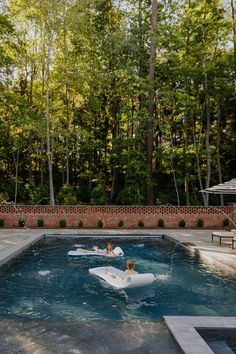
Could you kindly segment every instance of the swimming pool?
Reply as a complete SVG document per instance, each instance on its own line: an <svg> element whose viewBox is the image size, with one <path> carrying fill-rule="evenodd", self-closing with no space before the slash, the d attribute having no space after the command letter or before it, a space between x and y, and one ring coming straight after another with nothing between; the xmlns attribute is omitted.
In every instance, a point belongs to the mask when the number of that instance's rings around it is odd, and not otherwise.
<svg viewBox="0 0 236 354"><path fill-rule="evenodd" d="M180 245L161 238L151 239L134 239L112 238L94 238L60 239L46 238L33 246L22 255L0 269L0 318L26 320L79 321L102 320L125 320L142 319L154 321L161 321L163 315L179 315L236 316L236 310L234 300L236 296L236 277L223 275L211 268ZM88 273L88 268L111 265L124 270L126 261L131 258L135 261L136 270L140 272L151 272L157 274L157 281L146 287L127 290L115 290ZM88 257L72 258L67 256L67 252L72 249L74 244L79 243L89 248L95 244L103 248L108 241L112 242L114 246L120 246L126 255L121 258Z"/></svg>

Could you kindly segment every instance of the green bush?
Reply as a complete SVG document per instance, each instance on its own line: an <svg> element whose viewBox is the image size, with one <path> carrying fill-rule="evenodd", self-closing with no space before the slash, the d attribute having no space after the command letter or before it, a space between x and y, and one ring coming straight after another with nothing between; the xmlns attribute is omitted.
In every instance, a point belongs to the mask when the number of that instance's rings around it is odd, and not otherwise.
<svg viewBox="0 0 236 354"><path fill-rule="evenodd" d="M76 194L73 188L73 187L68 184L64 184L61 188L57 196L57 198L59 202L59 204L64 205L74 205L78 204Z"/></svg>
<svg viewBox="0 0 236 354"><path fill-rule="evenodd" d="M159 219L158 222L158 227L163 228L165 225L165 223L163 219Z"/></svg>
<svg viewBox="0 0 236 354"><path fill-rule="evenodd" d="M123 227L124 225L124 221L122 220L121 219L118 223L118 227Z"/></svg>
<svg viewBox="0 0 236 354"><path fill-rule="evenodd" d="M3 227L4 225L4 219L0 219L0 227Z"/></svg>
<svg viewBox="0 0 236 354"><path fill-rule="evenodd" d="M44 225L44 221L42 219L38 219L37 222L37 227L43 227Z"/></svg>
<svg viewBox="0 0 236 354"><path fill-rule="evenodd" d="M80 220L78 224L78 226L79 228L83 228L84 224L82 220Z"/></svg>
<svg viewBox="0 0 236 354"><path fill-rule="evenodd" d="M202 220L201 218L197 220L197 227L201 228L205 225L204 224L203 218Z"/></svg>
<svg viewBox="0 0 236 354"><path fill-rule="evenodd" d="M26 183L25 188L26 193L28 197L29 202L32 204L44 204L42 205L47 204L49 198L48 197L48 191L46 187L44 186L34 186L36 185L32 182L29 183Z"/></svg>
<svg viewBox="0 0 236 354"><path fill-rule="evenodd" d="M143 226L144 228L144 222L140 220L138 222L138 226L142 228Z"/></svg>
<svg viewBox="0 0 236 354"><path fill-rule="evenodd" d="M67 221L65 219L61 219L59 222L59 226L62 228L65 228L67 224Z"/></svg>
<svg viewBox="0 0 236 354"><path fill-rule="evenodd" d="M25 221L23 219L19 219L18 224L19 227L24 227L25 225Z"/></svg>
<svg viewBox="0 0 236 354"><path fill-rule="evenodd" d="M99 228L103 228L104 226L104 221L100 219L98 221L98 226Z"/></svg>
<svg viewBox="0 0 236 354"><path fill-rule="evenodd" d="M99 186L93 188L93 190L91 192L91 203L95 205L104 205L108 204L108 199L105 191L105 187L103 185L99 185Z"/></svg>
<svg viewBox="0 0 236 354"><path fill-rule="evenodd" d="M231 221L227 218L226 217L223 221L223 225L224 227L229 226L230 222Z"/></svg>
<svg viewBox="0 0 236 354"><path fill-rule="evenodd" d="M132 185L128 185L123 188L118 194L117 201L122 205L140 205L142 204L144 199L141 193L137 193L137 185L133 184Z"/></svg>
<svg viewBox="0 0 236 354"><path fill-rule="evenodd" d="M181 228L185 228L186 226L186 221L183 219L179 221L179 227Z"/></svg>

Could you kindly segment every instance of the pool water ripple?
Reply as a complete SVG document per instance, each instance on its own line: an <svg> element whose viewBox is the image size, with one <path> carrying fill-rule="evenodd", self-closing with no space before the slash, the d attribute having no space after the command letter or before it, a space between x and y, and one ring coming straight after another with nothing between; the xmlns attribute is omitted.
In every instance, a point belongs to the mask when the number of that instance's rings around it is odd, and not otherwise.
<svg viewBox="0 0 236 354"><path fill-rule="evenodd" d="M185 249L167 240L123 240L114 238L112 241L115 246L119 246L125 251L125 256L120 258L88 257L68 258L67 253L78 241L72 239L68 241L60 240L41 241L15 260L1 268L0 273L1 282L0 295L0 318L4 318L24 320L79 321L102 320L129 320L140 319L160 321L163 315L197 315L236 316L234 301L236 297L236 278L232 276L226 276L211 268L198 257L191 254ZM94 267L111 265L124 270L126 261L130 258L134 260L137 271L144 273L151 272L157 274L157 280L149 286L141 288L125 290L116 290L110 287L104 282L89 274L88 269ZM100 239L94 240L80 239L79 243L90 249L96 242L102 249L107 241Z"/></svg>

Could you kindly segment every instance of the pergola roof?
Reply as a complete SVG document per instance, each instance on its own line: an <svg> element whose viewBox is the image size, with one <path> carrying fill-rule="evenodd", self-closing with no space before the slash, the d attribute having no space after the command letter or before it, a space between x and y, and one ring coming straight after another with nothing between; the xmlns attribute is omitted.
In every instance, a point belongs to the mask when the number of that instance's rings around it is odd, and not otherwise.
<svg viewBox="0 0 236 354"><path fill-rule="evenodd" d="M205 193L222 194L236 194L236 178L233 179L224 183L220 184L207 188L203 190L200 191Z"/></svg>

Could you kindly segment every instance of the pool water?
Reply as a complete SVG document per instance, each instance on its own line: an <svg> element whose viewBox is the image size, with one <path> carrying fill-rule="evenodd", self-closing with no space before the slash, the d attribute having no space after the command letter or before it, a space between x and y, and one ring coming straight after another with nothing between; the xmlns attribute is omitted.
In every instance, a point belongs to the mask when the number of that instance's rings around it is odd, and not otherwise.
<svg viewBox="0 0 236 354"><path fill-rule="evenodd" d="M85 239L58 239L46 238L35 245L15 260L0 268L0 318L24 320L80 321L101 320L125 320L142 319L154 321L161 321L164 315L179 315L236 316L235 300L236 296L236 277L224 275L213 269L179 245L161 238L153 239L129 239L114 238L105 240L101 238ZM127 259L134 260L136 270L141 273L149 272L157 274L157 280L151 285L141 288L122 290L116 290L110 287L106 283L88 272L89 268L111 265L124 270ZM96 257L67 257L67 251L75 249L74 244L82 244L86 249L96 245L103 249L108 241L112 241L113 247L120 246L126 255L120 258Z"/></svg>
<svg viewBox="0 0 236 354"><path fill-rule="evenodd" d="M213 328L215 329L197 329L198 332L207 343L213 351L216 354L232 354L236 353L236 330L235 328L227 329L222 329L224 328L219 329Z"/></svg>

